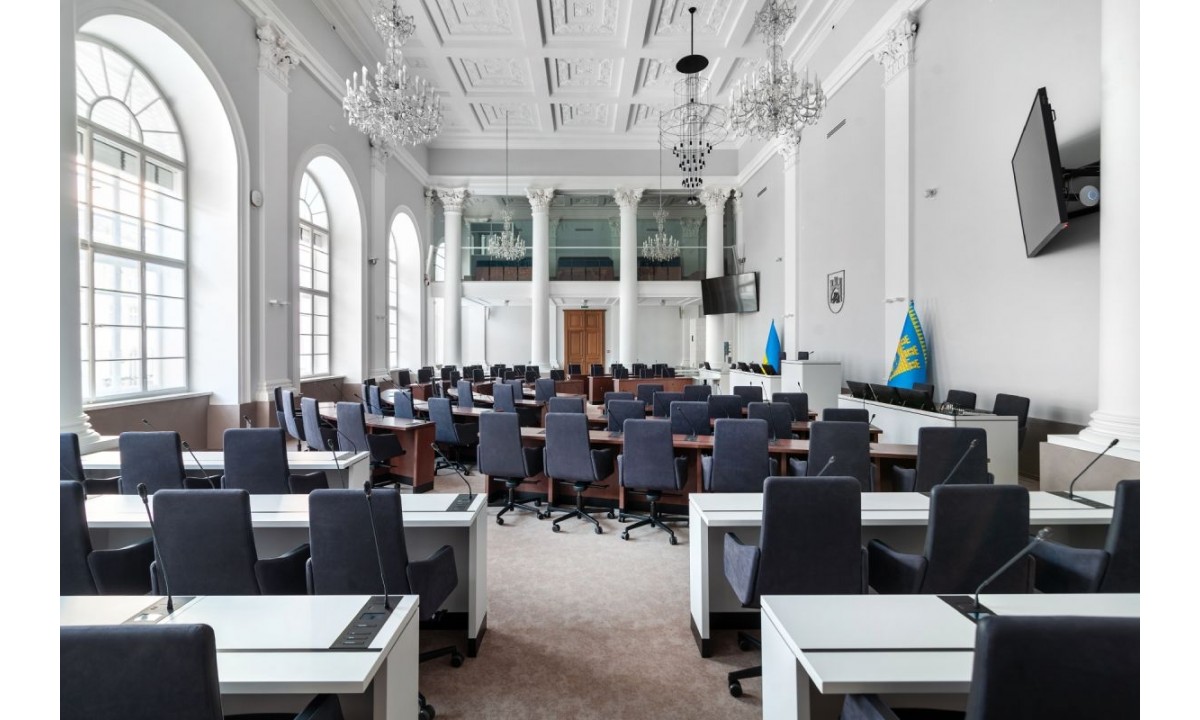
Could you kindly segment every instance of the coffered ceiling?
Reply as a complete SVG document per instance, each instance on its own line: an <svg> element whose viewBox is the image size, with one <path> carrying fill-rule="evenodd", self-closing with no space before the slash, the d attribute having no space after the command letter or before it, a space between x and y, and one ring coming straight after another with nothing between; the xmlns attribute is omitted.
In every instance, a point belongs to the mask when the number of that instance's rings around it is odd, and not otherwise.
<svg viewBox="0 0 1200 720"><path fill-rule="evenodd" d="M653 147L657 139L658 111L674 104L675 62L689 51L689 7L696 6L695 51L711 59L703 74L711 83L710 99L725 103L734 85L764 56L764 46L752 30L754 15L764 0L399 0L402 11L415 17L417 31L403 49L408 64L441 92L445 119L442 133L432 147L489 148L502 146L507 115L512 147L567 148ZM384 43L368 20L377 0L313 0L362 63L371 65L383 55ZM845 0L797 0L799 19L785 41L789 53L812 41L849 3Z"/></svg>

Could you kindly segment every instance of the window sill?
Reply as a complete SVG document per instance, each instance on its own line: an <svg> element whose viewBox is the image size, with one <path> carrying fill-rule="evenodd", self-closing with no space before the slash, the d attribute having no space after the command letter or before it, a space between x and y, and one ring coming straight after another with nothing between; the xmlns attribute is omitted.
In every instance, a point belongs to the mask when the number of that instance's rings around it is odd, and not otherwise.
<svg viewBox="0 0 1200 720"><path fill-rule="evenodd" d="M213 392L183 392L123 399L119 400L85 404L82 409L85 413L95 410L103 410L123 407L204 397L211 397Z"/></svg>
<svg viewBox="0 0 1200 720"><path fill-rule="evenodd" d="M316 383L334 381L344 381L345 377L344 375L323 375L321 376L314 376L301 378L300 383L302 385L306 383Z"/></svg>

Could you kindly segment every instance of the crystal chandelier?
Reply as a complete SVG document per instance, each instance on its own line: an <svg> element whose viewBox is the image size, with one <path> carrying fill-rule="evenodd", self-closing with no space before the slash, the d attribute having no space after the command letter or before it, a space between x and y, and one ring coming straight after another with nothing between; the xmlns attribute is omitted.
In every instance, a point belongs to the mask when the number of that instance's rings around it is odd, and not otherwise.
<svg viewBox="0 0 1200 720"><path fill-rule="evenodd" d="M676 70L685 76L675 83L675 107L662 112L660 116L660 136L669 139L683 177L682 187L693 190L701 188L703 184L702 173L713 147L725 139L728 133L727 115L724 109L708 102L708 82L698 74L708 66L708 58L694 53L694 19L696 8L691 6L688 11L691 16L691 54L677 61Z"/></svg>
<svg viewBox="0 0 1200 720"><path fill-rule="evenodd" d="M370 19L387 43L386 63L377 63L374 80L370 79L366 66L362 68L361 83L357 72L347 81L343 109L351 126L367 135L375 147L395 149L405 145L416 145L430 141L439 134L442 121L440 98L426 80L409 72L403 61L402 46L414 32L415 26L412 16L401 15L397 0L380 0Z"/></svg>
<svg viewBox="0 0 1200 720"><path fill-rule="evenodd" d="M485 239L488 254L498 259L508 261L518 261L526 257L526 247L524 241L514 229L512 221L513 217L507 206L508 200L509 177L508 164L508 111L505 115L505 191L504 202L505 206L501 214L503 225L502 232L488 235Z"/></svg>
<svg viewBox="0 0 1200 720"><path fill-rule="evenodd" d="M732 127L736 134L764 138L778 137L794 145L799 143L803 127L817 123L822 115L827 101L818 79L810 80L806 71L801 76L786 58L782 44L783 36L796 21L797 13L790 0L769 0L755 16L754 30L762 36L768 47L767 56L749 79L743 79L733 91L730 111Z"/></svg>
<svg viewBox="0 0 1200 720"><path fill-rule="evenodd" d="M665 232L665 223L667 214L663 207L662 166L661 138L660 137L659 162L659 207L654 216L657 222L657 232L649 236L645 241L642 247L642 256L649 260L657 262L666 262L679 258L680 252L678 241L672 236Z"/></svg>

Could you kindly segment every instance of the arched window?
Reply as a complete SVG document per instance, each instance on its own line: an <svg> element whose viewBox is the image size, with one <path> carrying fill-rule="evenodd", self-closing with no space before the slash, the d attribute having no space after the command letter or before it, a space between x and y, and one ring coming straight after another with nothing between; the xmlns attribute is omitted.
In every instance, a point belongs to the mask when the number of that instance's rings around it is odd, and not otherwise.
<svg viewBox="0 0 1200 720"><path fill-rule="evenodd" d="M187 222L186 167L183 143L173 112L152 79L125 54L93 39L76 41L77 163L80 252L83 398L85 402L187 389Z"/></svg>
<svg viewBox="0 0 1200 720"><path fill-rule="evenodd" d="M387 253L387 324L388 354L387 365L389 369L399 367L399 320L400 316L399 299L399 255L395 224L389 234Z"/></svg>
<svg viewBox="0 0 1200 720"><path fill-rule="evenodd" d="M421 248L417 229L410 215L402 212L395 215L389 232L388 255L388 368L415 368L421 365L422 314L421 309L422 282L421 263Z"/></svg>
<svg viewBox="0 0 1200 720"><path fill-rule="evenodd" d="M324 375L330 373L330 239L329 216L324 194L310 172L305 172L300 183L299 212L299 275L300 327L299 340L301 377Z"/></svg>

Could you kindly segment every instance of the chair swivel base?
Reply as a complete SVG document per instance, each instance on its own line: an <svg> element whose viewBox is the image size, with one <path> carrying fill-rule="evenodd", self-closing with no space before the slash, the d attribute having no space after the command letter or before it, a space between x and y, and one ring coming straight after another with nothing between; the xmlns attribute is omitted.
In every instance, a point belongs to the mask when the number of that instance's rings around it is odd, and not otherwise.
<svg viewBox="0 0 1200 720"><path fill-rule="evenodd" d="M677 545L678 541L672 528L668 527L665 522L681 522L687 523L687 518L682 516L674 516L660 513L657 506L658 496L648 496L650 501L650 515L639 515L620 512L618 519L621 523L631 518L638 521L622 530L621 536L622 540L629 540L629 531L648 525L663 531L669 535L669 541L671 545Z"/></svg>
<svg viewBox="0 0 1200 720"><path fill-rule="evenodd" d="M497 515L496 520L498 525L504 525L503 515L508 512L518 509L534 513L539 520L548 517L548 513L544 515L540 509L541 503L540 499L534 499L535 507L531 507L524 502L517 502L514 497L515 488L521 483L506 480L507 499L495 505L502 508Z"/></svg>
<svg viewBox="0 0 1200 720"><path fill-rule="evenodd" d="M743 694L740 680L762 676L762 666L748 668L728 673L727 680L730 694L734 697L739 697ZM749 651L753 649L761 649L761 640L744 632L738 631L738 647L743 651Z"/></svg>
<svg viewBox="0 0 1200 720"><path fill-rule="evenodd" d="M464 655L460 652L456 646L449 646L423 652L419 654L418 662L424 662L446 656L450 656L450 663L452 667L457 668L462 666L465 660Z"/></svg>
<svg viewBox="0 0 1200 720"><path fill-rule="evenodd" d="M584 507L583 491L594 485L590 483L574 484L576 495L576 503L574 509L555 519L552 526L553 532L561 532L560 522L573 518L580 518L593 524L595 534L602 534L603 530L598 521ZM562 509L551 506L547 508L544 516L549 517L550 512ZM609 509L606 516L611 519L616 517L614 511Z"/></svg>

